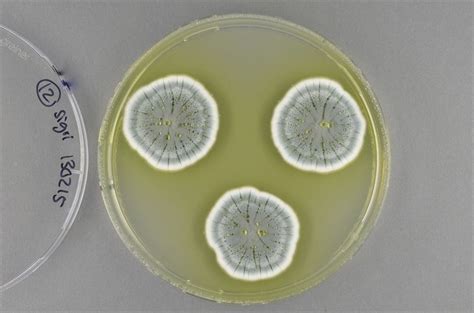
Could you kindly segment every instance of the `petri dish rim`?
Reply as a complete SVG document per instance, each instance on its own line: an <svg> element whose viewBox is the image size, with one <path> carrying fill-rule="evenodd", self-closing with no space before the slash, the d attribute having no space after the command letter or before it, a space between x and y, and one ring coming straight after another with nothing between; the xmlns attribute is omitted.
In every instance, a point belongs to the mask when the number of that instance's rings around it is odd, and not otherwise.
<svg viewBox="0 0 474 313"><path fill-rule="evenodd" d="M380 213L388 186L390 169L390 148L387 130L383 122L383 114L377 99L369 84L358 67L342 52L324 37L302 26L274 17L250 14L230 14L226 15L218 15L194 21L173 31L155 44L131 65L117 86L108 106L99 134L98 160L99 181L103 199L109 216L115 229L126 246L151 272L188 294L217 302L246 304L263 303L293 296L317 285L337 270L357 252L372 229ZM145 246L129 225L122 211L119 192L113 174L115 170L111 159L114 152L113 140L119 123L119 115L126 102L119 99L127 99L132 88L124 90L123 85L134 85L141 75L154 60L182 41L188 40L202 32L223 29L228 27L260 27L282 32L292 35L321 50L342 69L358 89L369 118L368 122L374 132L375 160L375 174L372 178L372 189L366 203L366 209L353 228L350 234L327 264L312 275L294 284L258 293L243 293L219 292L191 284L177 274L168 270L147 251ZM154 53L158 48L162 50L158 54ZM354 81L362 81L362 86ZM370 109L366 103L371 103Z"/></svg>

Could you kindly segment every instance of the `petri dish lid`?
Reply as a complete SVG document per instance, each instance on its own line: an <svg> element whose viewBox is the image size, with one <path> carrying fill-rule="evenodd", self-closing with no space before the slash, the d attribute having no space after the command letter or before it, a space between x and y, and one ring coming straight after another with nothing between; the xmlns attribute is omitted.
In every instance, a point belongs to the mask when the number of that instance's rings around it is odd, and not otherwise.
<svg viewBox="0 0 474 313"><path fill-rule="evenodd" d="M63 76L46 56L30 42L5 26L0 25L0 194L0 291L6 290L26 278L45 262L61 243L76 218L84 192L86 182L88 163L88 155L86 133L80 110L73 94Z"/></svg>

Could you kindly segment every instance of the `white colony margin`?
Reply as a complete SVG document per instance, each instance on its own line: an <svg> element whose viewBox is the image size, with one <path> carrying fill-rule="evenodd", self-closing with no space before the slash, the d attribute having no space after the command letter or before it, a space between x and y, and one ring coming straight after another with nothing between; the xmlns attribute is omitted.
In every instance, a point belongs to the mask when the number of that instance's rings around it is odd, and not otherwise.
<svg viewBox="0 0 474 313"><path fill-rule="evenodd" d="M357 104L350 94L345 91L336 81L330 79L317 77L319 78L311 78L300 81L291 87L280 102L275 107L271 123L271 131L274 144L286 162L291 165L301 170L306 171L322 173L329 173L341 169L353 161L358 155L361 150L363 144L363 140L366 128L366 122ZM352 107L360 124L360 135L356 137L356 141L352 150L345 158L336 164L328 165L320 164L322 165L305 164L294 159L292 155L288 152L284 142L281 141L278 124L282 119L282 111L291 104L290 100L298 93L299 88L304 87L312 88L316 82L326 84L330 87L334 88Z"/></svg>
<svg viewBox="0 0 474 313"><path fill-rule="evenodd" d="M206 237L208 244L215 252L218 263L225 272L232 277L240 280L249 281L255 281L267 279L277 276L287 269L293 259L299 237L299 233L300 227L298 218L290 206L277 197L269 193L264 192L250 186L246 186L229 190L222 195L211 210L206 220L205 231ZM216 221L216 216L222 208L226 201L237 194L243 193L246 192L250 192L261 198L267 198L279 205L290 218L290 223L293 227L294 233L290 240L289 246L285 258L279 267L274 267L273 271L262 272L262 275L250 275L244 276L237 274L227 261L218 243L218 239L214 237L213 226Z"/></svg>
<svg viewBox="0 0 474 313"><path fill-rule="evenodd" d="M168 171L178 171L192 165L207 155L216 140L219 127L219 116L216 102L212 96L201 83L186 75L170 75L154 81L138 89L127 102L125 109L123 130L124 134L132 148L138 152L148 163L159 170ZM172 85L183 81L197 89L197 92L206 100L209 107L210 115L210 134L209 138L200 149L194 153L194 157L185 159L179 164L162 164L147 154L147 150L138 143L129 131L130 127L130 122L127 117L134 113L131 112L133 106L131 104L136 102L141 95L148 92L153 89L154 86L161 84L167 84Z"/></svg>

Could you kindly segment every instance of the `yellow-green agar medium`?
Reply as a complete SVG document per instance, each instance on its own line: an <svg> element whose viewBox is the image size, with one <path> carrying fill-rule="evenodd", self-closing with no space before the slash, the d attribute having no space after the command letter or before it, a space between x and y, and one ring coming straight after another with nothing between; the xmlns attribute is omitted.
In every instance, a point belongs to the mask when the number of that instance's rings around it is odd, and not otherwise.
<svg viewBox="0 0 474 313"><path fill-rule="evenodd" d="M126 74L110 103L99 137L99 171L103 197L113 225L128 248L151 271L189 294L221 302L244 303L263 303L297 294L316 285L336 270L357 251L372 227L379 213L387 185L389 170L389 147L380 107L367 82L348 58L321 36L294 24L274 18L249 15L230 15L207 18L183 27L163 39L139 59ZM211 150L199 161L179 171L161 171L154 168L130 146L122 131L126 104L136 91L156 80L170 75L186 75L198 81L213 95L219 114L219 131ZM325 174L297 169L284 160L272 141L271 121L276 106L291 87L304 79L322 77L338 83L354 100L367 124L360 151L352 161L338 170ZM233 278L219 265L215 251L208 243L205 230L206 220L217 200L226 192L243 186L252 186L282 199L291 207L299 222L299 238L291 262L285 270L271 278L252 281ZM255 225L241 230L241 236L256 238L254 231L263 239L270 234L267 228ZM326 129L332 127L331 120L325 119L317 126Z"/></svg>

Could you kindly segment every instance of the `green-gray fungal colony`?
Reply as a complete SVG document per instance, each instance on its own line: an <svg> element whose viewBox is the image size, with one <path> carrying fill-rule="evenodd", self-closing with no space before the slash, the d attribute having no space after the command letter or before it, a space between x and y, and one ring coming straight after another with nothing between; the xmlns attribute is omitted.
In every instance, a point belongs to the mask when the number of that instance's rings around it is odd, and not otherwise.
<svg viewBox="0 0 474 313"><path fill-rule="evenodd" d="M299 236L299 222L297 217L290 206L275 196L251 187L241 187L227 192L217 201L207 218L205 232L208 243L216 254L218 263L227 274L235 278L248 281L253 281L271 278L281 273L291 264Z"/></svg>
<svg viewBox="0 0 474 313"><path fill-rule="evenodd" d="M125 110L123 128L124 134L131 146L155 168L166 171L174 171L182 169L193 164L205 156L215 142L219 123L217 106L213 98L203 85L188 76L182 75L172 75L154 81L135 92L128 102Z"/></svg>
<svg viewBox="0 0 474 313"><path fill-rule="evenodd" d="M312 78L301 81L291 88L275 108L271 124L273 142L286 162L301 170L327 173L340 169L355 159L361 150L366 127L365 120L356 102L337 82L323 78Z"/></svg>

